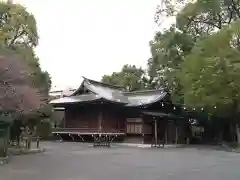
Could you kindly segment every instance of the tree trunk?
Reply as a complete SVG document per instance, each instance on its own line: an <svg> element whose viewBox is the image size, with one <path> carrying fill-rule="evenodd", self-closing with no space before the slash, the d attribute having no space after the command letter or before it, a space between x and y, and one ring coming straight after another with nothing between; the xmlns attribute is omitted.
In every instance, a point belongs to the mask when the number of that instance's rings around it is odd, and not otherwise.
<svg viewBox="0 0 240 180"><path fill-rule="evenodd" d="M178 127L176 125L175 130L175 144L178 144Z"/></svg>
<svg viewBox="0 0 240 180"><path fill-rule="evenodd" d="M218 138L218 142L220 142L220 144L223 140L223 130L221 126L220 128L219 137Z"/></svg>
<svg viewBox="0 0 240 180"><path fill-rule="evenodd" d="M233 104L233 111L232 115L233 119L232 120L234 124L235 128L236 127L234 135L236 138L234 138L234 141L239 143L240 141L239 127L238 123L239 125L238 118L238 105L236 101L234 101Z"/></svg>
<svg viewBox="0 0 240 180"><path fill-rule="evenodd" d="M240 144L240 131L239 126L240 125L236 124L236 142Z"/></svg>
<svg viewBox="0 0 240 180"><path fill-rule="evenodd" d="M165 138L165 144L168 144L168 124L166 124L165 127L165 136L164 134Z"/></svg>

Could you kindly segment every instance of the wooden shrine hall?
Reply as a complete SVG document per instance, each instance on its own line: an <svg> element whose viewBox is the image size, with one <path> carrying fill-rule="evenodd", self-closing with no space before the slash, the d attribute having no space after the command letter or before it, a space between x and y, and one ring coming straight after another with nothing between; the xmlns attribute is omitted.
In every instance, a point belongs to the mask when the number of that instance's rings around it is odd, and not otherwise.
<svg viewBox="0 0 240 180"><path fill-rule="evenodd" d="M181 108L175 106L171 103L169 94L164 89L140 91L126 92L120 87L107 84L88 79L84 77L83 81L78 89L71 94L71 95L50 101L54 108L64 110L64 118L60 126L54 129L53 134L60 136L63 138L69 137L75 140L88 141L95 135L105 135L117 140L130 143L148 143L164 141L166 143L185 143L185 130L184 121L180 117Z"/></svg>

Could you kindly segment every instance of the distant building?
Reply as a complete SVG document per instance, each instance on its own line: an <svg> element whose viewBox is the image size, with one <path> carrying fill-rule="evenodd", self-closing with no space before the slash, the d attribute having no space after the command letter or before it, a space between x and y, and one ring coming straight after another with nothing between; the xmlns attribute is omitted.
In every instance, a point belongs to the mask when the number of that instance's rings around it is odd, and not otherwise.
<svg viewBox="0 0 240 180"><path fill-rule="evenodd" d="M49 92L49 96L50 96L54 99L60 98L63 97L69 96L77 90L75 89L68 89L66 90L54 90Z"/></svg>
<svg viewBox="0 0 240 180"><path fill-rule="evenodd" d="M49 92L50 100L58 99L61 98L69 96L75 92L76 90L77 89L73 89L69 88L71 89L61 90L52 90ZM52 109L56 110L53 112L53 117L55 123L53 127L58 126L63 122L64 122L64 108L58 108L56 107Z"/></svg>

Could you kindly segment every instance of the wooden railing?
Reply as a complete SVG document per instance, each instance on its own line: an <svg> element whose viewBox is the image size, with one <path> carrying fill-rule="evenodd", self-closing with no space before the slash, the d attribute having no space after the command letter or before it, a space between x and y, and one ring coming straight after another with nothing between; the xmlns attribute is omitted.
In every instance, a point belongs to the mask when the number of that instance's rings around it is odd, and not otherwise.
<svg viewBox="0 0 240 180"><path fill-rule="evenodd" d="M55 132L98 132L98 129L96 128L56 128L51 131Z"/></svg>
<svg viewBox="0 0 240 180"><path fill-rule="evenodd" d="M55 128L51 131L54 132L105 132L120 133L125 133L125 130L123 129L104 129L101 131L97 128L91 128L83 127L81 128Z"/></svg>

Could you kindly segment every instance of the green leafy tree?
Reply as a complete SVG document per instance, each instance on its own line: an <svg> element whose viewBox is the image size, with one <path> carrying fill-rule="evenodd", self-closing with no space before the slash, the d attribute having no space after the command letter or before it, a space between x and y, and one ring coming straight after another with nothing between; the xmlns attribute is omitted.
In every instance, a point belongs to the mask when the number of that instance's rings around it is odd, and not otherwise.
<svg viewBox="0 0 240 180"><path fill-rule="evenodd" d="M183 60L181 67L181 80L183 87L183 91L185 102L193 105L194 104L198 105L202 103L202 105L217 104L227 104L218 102L223 98L219 94L208 92L211 88L214 93L216 90L221 91L217 87L222 83L228 86L228 84L222 82L229 81L237 86L236 82L234 83L231 81L232 75L228 74L231 70L235 72L237 66L229 59L236 58L239 48L239 38L237 22L240 16L239 5L240 7L240 1L236 0L231 1L223 0L199 0L186 4L184 8L176 15L176 26L182 34L187 34L192 37L194 44L187 53L183 56ZM212 99L203 103L203 101L197 100L193 103L193 98L189 95L190 91L187 91L188 88L195 88L192 93L197 91L199 93L203 91L209 95L202 94L201 98L205 97L212 98ZM184 80L195 77L203 77L206 82L205 85L197 86L196 83L201 81L196 79L195 83L193 83ZM195 67L194 71L190 71L196 75L189 76L188 68L191 68ZM223 93L225 101L232 101L233 99ZM216 79L212 79L210 75L208 79L207 77L211 74L217 74ZM205 76L198 74L199 71L204 72L206 71ZM211 79L211 86L207 86L207 81ZM220 88L228 91L227 88Z"/></svg>
<svg viewBox="0 0 240 180"><path fill-rule="evenodd" d="M185 55L180 65L180 70L176 75L181 86L181 94L183 97L184 103L190 106L201 107L220 119L221 119L218 123L220 130L224 125L223 123L234 125L234 124L238 123L239 111L239 68L239 61L238 63L240 39L239 38L239 11L240 1L236 0L231 1L221 0L199 0L186 4L181 11L177 13L176 20L176 27L182 34L186 34L192 37L193 43L192 48ZM223 118L229 121L223 122Z"/></svg>
<svg viewBox="0 0 240 180"><path fill-rule="evenodd" d="M163 32L158 32L150 43L151 50L152 56L148 61L148 66L149 86L152 88L166 87L171 93L174 101L181 101L182 97L179 93L181 89L177 75L177 73L180 69L180 65L183 61L184 57L190 52L193 44L193 38L186 34L181 32L174 26Z"/></svg>
<svg viewBox="0 0 240 180"><path fill-rule="evenodd" d="M196 39L203 36L209 35L218 30L223 28L225 26L240 18L240 13L239 8L238 8L240 4L239 0L231 0L233 1L225 0L197 0L192 3L188 3L177 15L176 21L177 23L177 27L184 32L195 36Z"/></svg>
<svg viewBox="0 0 240 180"><path fill-rule="evenodd" d="M32 48L20 46L14 50L20 55L22 56L23 61L25 61L29 66L31 71L32 77L34 81L34 85L45 95L48 96L48 93L51 87L51 78L48 72L46 71L42 71L41 67L40 66L39 59L36 55Z"/></svg>
<svg viewBox="0 0 240 180"><path fill-rule="evenodd" d="M35 17L27 11L26 8L18 4L13 4L9 2L7 3L1 1L0 4L0 27L1 33L5 36L4 39L3 37L5 45L14 47L17 45L23 45L31 47L35 47L38 43L38 37Z"/></svg>
<svg viewBox="0 0 240 180"><path fill-rule="evenodd" d="M110 75L104 75L102 78L102 82L104 83L121 86L124 87L125 90L130 91L141 90L145 88L144 79L144 75L145 71L140 68L138 68L134 65L124 65L121 71L119 72L115 72Z"/></svg>
<svg viewBox="0 0 240 180"><path fill-rule="evenodd" d="M178 74L181 69L181 65L185 59L192 50L196 42L220 30L225 26L229 25L234 21L239 18L239 10L237 7L240 5L238 0L229 1L225 0L199 0L195 1L175 0L177 1L164 0L161 5L158 6L155 18L156 22L161 23L163 18L159 18L164 16L169 17L175 16L176 22L169 29L162 32L158 32L151 42L152 56L148 62L148 73L150 77L150 86L158 86L162 83L165 87L172 91L173 99L178 101L183 102L183 92Z"/></svg>
<svg viewBox="0 0 240 180"><path fill-rule="evenodd" d="M168 0L163 0L161 5L159 5L156 12L155 21L160 25L168 17L175 17L175 23L168 29L157 33L150 44L152 52L152 56L148 61L148 74L150 78L149 87L166 86L172 93L172 99L192 107L200 108L204 107L206 116L209 113L221 120L214 121L214 125L220 129L225 125L233 125L238 123L239 111L239 64L238 60L240 47L239 31L240 5L240 0L197 0L193 1L179 0L174 1Z"/></svg>
<svg viewBox="0 0 240 180"><path fill-rule="evenodd" d="M229 26L227 26L219 31L198 42L194 47L191 52L186 58L182 65L180 76L181 82L183 86L184 98L185 102L190 105L201 106L207 106L212 107L216 106L229 107L232 109L231 114L234 112L238 112L240 83L239 79L240 77L240 62L239 57L240 53L239 49L240 45L238 42L240 24L238 20Z"/></svg>
<svg viewBox="0 0 240 180"><path fill-rule="evenodd" d="M239 47L239 32L240 25L239 21L236 21L207 37L199 41L195 46L182 64L182 68L179 76L180 78L180 82L183 86L182 90L185 104L199 108L204 107L209 112L214 115L220 120L217 125L219 129L219 140L223 139L222 130L225 124L236 128L236 124L239 124L240 86L240 63L239 58L240 54ZM240 139L237 128L236 131L232 131L232 135L237 134L237 139Z"/></svg>
<svg viewBox="0 0 240 180"><path fill-rule="evenodd" d="M180 70L180 66L186 55L190 52L192 47L194 43L194 38L189 34L185 33L178 28L175 23L170 26L170 28L156 33L152 41L150 41L150 45L152 56L148 61L147 65L148 83L148 88L155 88L164 87L170 91L172 96L172 100L179 103L183 102L183 97L181 93L181 86L177 74ZM169 0L163 0L160 5L158 5L155 16L155 22L158 23L160 27L163 22L166 21L166 18L173 17L177 16L181 11L180 11L188 1L180 0L171 1Z"/></svg>
<svg viewBox="0 0 240 180"><path fill-rule="evenodd" d="M157 5L156 11L154 19L156 23L160 26L165 22L167 18L176 17L183 7L188 3L194 2L194 0L161 0L160 4Z"/></svg>
<svg viewBox="0 0 240 180"><path fill-rule="evenodd" d="M5 89L3 89L3 93L1 98L10 100L1 101L3 106L4 111L7 111L16 114L23 114L28 116L29 118L23 117L15 117L22 119L30 119L29 113L24 113L31 111L31 117L39 117L43 113L37 113L41 110L45 108L48 97L48 92L51 86L51 79L48 73L42 70L40 66L38 57L35 55L34 50L38 43L38 35L37 30L36 21L33 15L26 10L26 8L18 4L13 4L9 1L8 3L1 1L0 4L0 48L4 50L10 51L10 54L14 54L18 57L13 60L17 63L10 67L15 69L8 72L8 73L18 71L18 69L27 73L23 78L22 76L16 77L13 76L10 78L15 79L16 86L10 85L8 93L4 93ZM4 67L3 68L12 63L10 58L5 58L6 60L10 59L9 62L4 61L0 61L0 67ZM20 82L31 81L31 86L25 86L21 88L18 86ZM36 109L37 98L34 94L34 90L40 96L41 104ZM0 80L4 80L3 77L0 77ZM20 73L16 72L16 76ZM16 95L13 94L17 91ZM7 75L7 73L3 74Z"/></svg>
<svg viewBox="0 0 240 180"><path fill-rule="evenodd" d="M39 62L38 58L34 52L33 48L37 46L38 42L38 35L37 30L36 21L33 15L26 10L26 8L18 4L14 4L10 2L0 2L0 44L4 47L10 48L18 53L22 55L21 60L27 61L27 63L31 68L32 77L37 88L39 88L46 96L51 86L51 79L48 73L44 71L42 71Z"/></svg>

